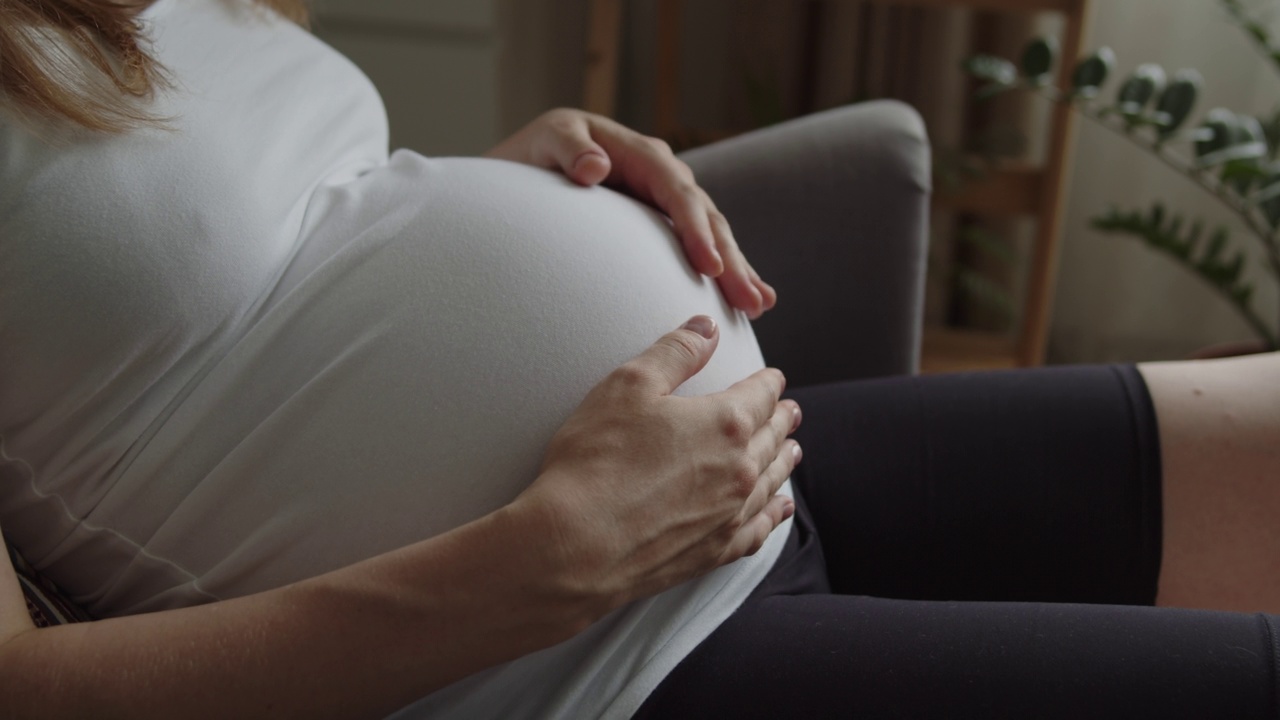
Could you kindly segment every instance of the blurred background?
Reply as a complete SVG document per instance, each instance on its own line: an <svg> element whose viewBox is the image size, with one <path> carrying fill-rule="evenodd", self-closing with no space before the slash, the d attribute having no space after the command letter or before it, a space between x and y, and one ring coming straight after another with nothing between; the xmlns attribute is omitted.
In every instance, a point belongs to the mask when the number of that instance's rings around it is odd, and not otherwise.
<svg viewBox="0 0 1280 720"><path fill-rule="evenodd" d="M1132 239L1098 232L1090 221L1109 207L1148 208L1157 198L1171 208L1244 233L1239 218L1187 179L1103 127L1075 118L1073 127L1057 127L1052 104L1022 92L988 101L974 99L976 83L960 69L966 56L993 52L1017 59L1028 39L1047 34L1070 52L1072 23L1078 25L1086 52L1104 45L1114 49L1120 78L1142 63L1157 62L1169 70L1194 66L1206 79L1197 112L1219 105L1259 114L1272 112L1280 98L1280 79L1232 23L1219 0L633 0L322 0L317 6L316 33L360 65L381 90L390 115L393 144L431 155L478 154L549 108L593 104L631 126L686 147L841 104L893 96L913 104L925 118L935 152L935 202L927 309L933 368L1019 365L1018 350L1037 291L1048 297L1042 356L1051 363L1177 359L1207 345L1253 337L1229 304L1179 264ZM1244 278L1258 280L1254 303L1271 327L1280 325L1275 282L1263 282L1264 264L1250 263ZM1029 183L1062 182L1061 204L1030 202L1009 213L999 208ZM1047 222L1060 239L1052 253L1036 253ZM600 13L620 13L615 25Z"/></svg>

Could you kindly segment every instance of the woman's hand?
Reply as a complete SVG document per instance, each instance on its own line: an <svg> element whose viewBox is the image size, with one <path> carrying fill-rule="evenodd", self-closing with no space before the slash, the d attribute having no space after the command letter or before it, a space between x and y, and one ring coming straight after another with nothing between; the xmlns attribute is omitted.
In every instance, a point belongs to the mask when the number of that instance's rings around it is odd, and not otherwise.
<svg viewBox="0 0 1280 720"><path fill-rule="evenodd" d="M694 270L716 279L727 301L754 320L776 304L777 292L760 278L740 251L728 223L704 190L698 186L690 168L673 154L670 147L660 139L644 136L604 117L570 109L558 109L547 112L490 151L485 156L558 170L585 187L602 183L624 190L669 215Z"/></svg>
<svg viewBox="0 0 1280 720"><path fill-rule="evenodd" d="M777 369L764 369L718 394L691 398L671 396L672 391L704 367L718 344L718 331L711 319L701 316L663 338L598 384L550 442L540 476L511 507L534 511L560 580L568 596L593 606L597 615L632 600L656 593L759 550L770 533L794 511L793 500L776 494L800 458L799 444L786 438L799 426L800 410L794 400L778 401L786 380Z"/></svg>

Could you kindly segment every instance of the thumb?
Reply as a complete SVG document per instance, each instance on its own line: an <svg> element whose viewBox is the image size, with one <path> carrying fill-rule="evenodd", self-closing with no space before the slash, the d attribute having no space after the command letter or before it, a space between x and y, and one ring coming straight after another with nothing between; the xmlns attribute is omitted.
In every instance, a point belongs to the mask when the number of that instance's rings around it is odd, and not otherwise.
<svg viewBox="0 0 1280 720"><path fill-rule="evenodd" d="M605 150L590 137L589 131L584 123L579 127L575 127L572 131L557 134L552 150L553 157L566 176L583 186L591 186L604 181L610 174L612 167L611 162Z"/></svg>
<svg viewBox="0 0 1280 720"><path fill-rule="evenodd" d="M661 337L632 362L643 370L642 376L652 381L651 390L662 395L669 395L680 385L703 369L714 353L719 339L718 327L713 318L703 315L693 317L680 328Z"/></svg>

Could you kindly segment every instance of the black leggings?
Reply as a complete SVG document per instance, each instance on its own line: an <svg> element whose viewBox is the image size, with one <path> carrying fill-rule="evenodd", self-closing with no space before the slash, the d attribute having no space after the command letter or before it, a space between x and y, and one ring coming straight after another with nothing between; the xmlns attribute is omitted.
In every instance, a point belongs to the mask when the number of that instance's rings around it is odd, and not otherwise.
<svg viewBox="0 0 1280 720"><path fill-rule="evenodd" d="M805 420L797 436L806 454L792 479L798 496L797 518L780 561L751 597L663 681L635 716L639 718L1162 718L1279 718L1277 618L1256 614L1153 608L1161 556L1160 455L1155 413L1140 374L1132 367L1114 366L879 380L800 388L788 393L802 404Z"/></svg>

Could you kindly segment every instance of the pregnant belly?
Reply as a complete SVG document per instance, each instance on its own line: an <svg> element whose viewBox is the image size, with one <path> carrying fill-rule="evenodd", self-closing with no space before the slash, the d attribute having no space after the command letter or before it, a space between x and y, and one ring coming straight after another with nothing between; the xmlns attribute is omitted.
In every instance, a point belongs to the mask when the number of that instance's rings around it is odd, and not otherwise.
<svg viewBox="0 0 1280 720"><path fill-rule="evenodd" d="M749 324L725 304L713 282L694 274L663 217L609 189L581 189L552 173L496 161L468 159L427 160L412 153L398 153L389 165L349 185L322 191L308 216L304 243L262 311L248 322L248 330L172 414L89 520L119 532L141 551L119 553L98 587L80 587L101 613L133 612L249 593L314 575L451 529L509 502L535 478L546 443L587 392L611 370L696 313L711 314L723 327L718 352L702 372L679 389L678 394L714 393L764 366Z"/></svg>

